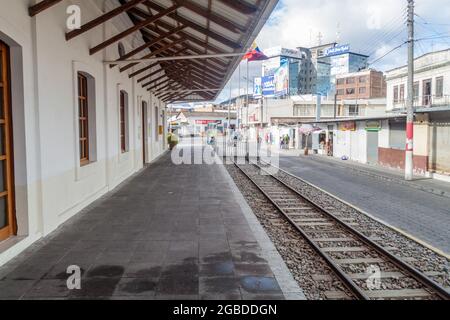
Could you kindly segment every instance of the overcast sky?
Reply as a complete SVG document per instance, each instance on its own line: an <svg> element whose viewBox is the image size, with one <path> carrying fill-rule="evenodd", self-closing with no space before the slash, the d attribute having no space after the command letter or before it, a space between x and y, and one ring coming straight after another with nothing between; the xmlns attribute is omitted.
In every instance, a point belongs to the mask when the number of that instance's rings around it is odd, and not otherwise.
<svg viewBox="0 0 450 320"><path fill-rule="evenodd" d="M369 62L374 62L391 50L407 40L406 25L406 0L281 0L258 37L256 42L263 52L265 48L276 46L291 48L302 46L309 47L319 44L319 32L322 44L337 41L342 44L350 44L352 51L370 55ZM449 0L416 0L416 39L425 38L435 38L429 40L417 41L416 46L416 56L435 50L450 48L450 9ZM370 67L384 71L405 64L407 57L406 44L404 46L388 55ZM250 69L250 78L260 76L261 70L260 62L253 62ZM237 70L232 79L232 96L239 95ZM220 95L216 102L226 100L230 95L229 83L226 88ZM245 62L241 67L241 78L246 75ZM241 95L246 92L243 78Z"/></svg>

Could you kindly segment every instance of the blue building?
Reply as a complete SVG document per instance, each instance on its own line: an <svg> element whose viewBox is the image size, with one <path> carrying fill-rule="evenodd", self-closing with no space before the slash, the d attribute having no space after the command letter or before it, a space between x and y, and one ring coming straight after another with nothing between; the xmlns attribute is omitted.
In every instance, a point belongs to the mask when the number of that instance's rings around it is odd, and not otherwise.
<svg viewBox="0 0 450 320"><path fill-rule="evenodd" d="M329 80L330 86L327 94L333 94L335 91L336 80L336 76L360 71L368 67L368 60L369 56L356 53L350 51L350 45L342 45L340 46L336 46L328 49L323 52L323 56L319 56L317 59L317 64L322 63L329 65L330 70L329 71L330 78Z"/></svg>

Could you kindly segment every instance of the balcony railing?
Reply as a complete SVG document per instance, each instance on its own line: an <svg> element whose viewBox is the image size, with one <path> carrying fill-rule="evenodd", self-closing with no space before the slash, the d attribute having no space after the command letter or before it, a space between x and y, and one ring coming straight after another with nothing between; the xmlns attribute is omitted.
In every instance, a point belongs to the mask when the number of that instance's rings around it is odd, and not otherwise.
<svg viewBox="0 0 450 320"><path fill-rule="evenodd" d="M444 95L440 96L432 95L424 95L426 96L421 96L415 97L413 106L417 109L420 108L446 107L446 106L450 107L450 95ZM394 101L394 109L406 109L407 105L407 104L406 100L402 100L400 101Z"/></svg>

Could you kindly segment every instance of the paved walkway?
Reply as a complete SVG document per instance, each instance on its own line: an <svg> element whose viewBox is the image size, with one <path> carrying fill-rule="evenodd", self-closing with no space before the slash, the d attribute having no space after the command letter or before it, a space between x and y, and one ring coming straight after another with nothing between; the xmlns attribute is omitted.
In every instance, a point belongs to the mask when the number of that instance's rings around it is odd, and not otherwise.
<svg viewBox="0 0 450 320"><path fill-rule="evenodd" d="M304 297L286 266L250 210L222 165L173 165L168 153L158 161L128 181L114 193L99 201L67 223L54 233L5 266L0 269L0 299L217 299L280 299L289 298L300 299ZM81 290L68 290L66 269L71 265L77 265L82 269Z"/></svg>
<svg viewBox="0 0 450 320"><path fill-rule="evenodd" d="M294 155L291 151L287 154L283 152L280 157L280 167L308 181L367 212L391 225L404 231L448 254L450 253L450 198L423 190L407 183L400 183L398 177L387 172L377 174L375 170L360 164L356 169L350 164L343 164L338 161L318 156L299 156L297 151ZM431 183L442 184L446 183L428 181ZM422 181L414 181L413 184L422 183Z"/></svg>

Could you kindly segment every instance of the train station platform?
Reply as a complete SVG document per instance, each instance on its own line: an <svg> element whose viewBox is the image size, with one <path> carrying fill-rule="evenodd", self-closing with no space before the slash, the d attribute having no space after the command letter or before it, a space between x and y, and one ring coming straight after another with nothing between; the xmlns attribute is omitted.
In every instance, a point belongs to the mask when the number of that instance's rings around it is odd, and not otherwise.
<svg viewBox="0 0 450 320"><path fill-rule="evenodd" d="M175 165L171 160L171 153L167 154L127 181L112 193L95 202L46 238L41 240L12 261L0 268L0 299L198 299L301 299L305 298L286 266L229 175L223 165L191 164ZM73 265L81 268L81 289L69 290L67 284L67 268ZM201 153L204 146L187 144L179 147Z"/></svg>

